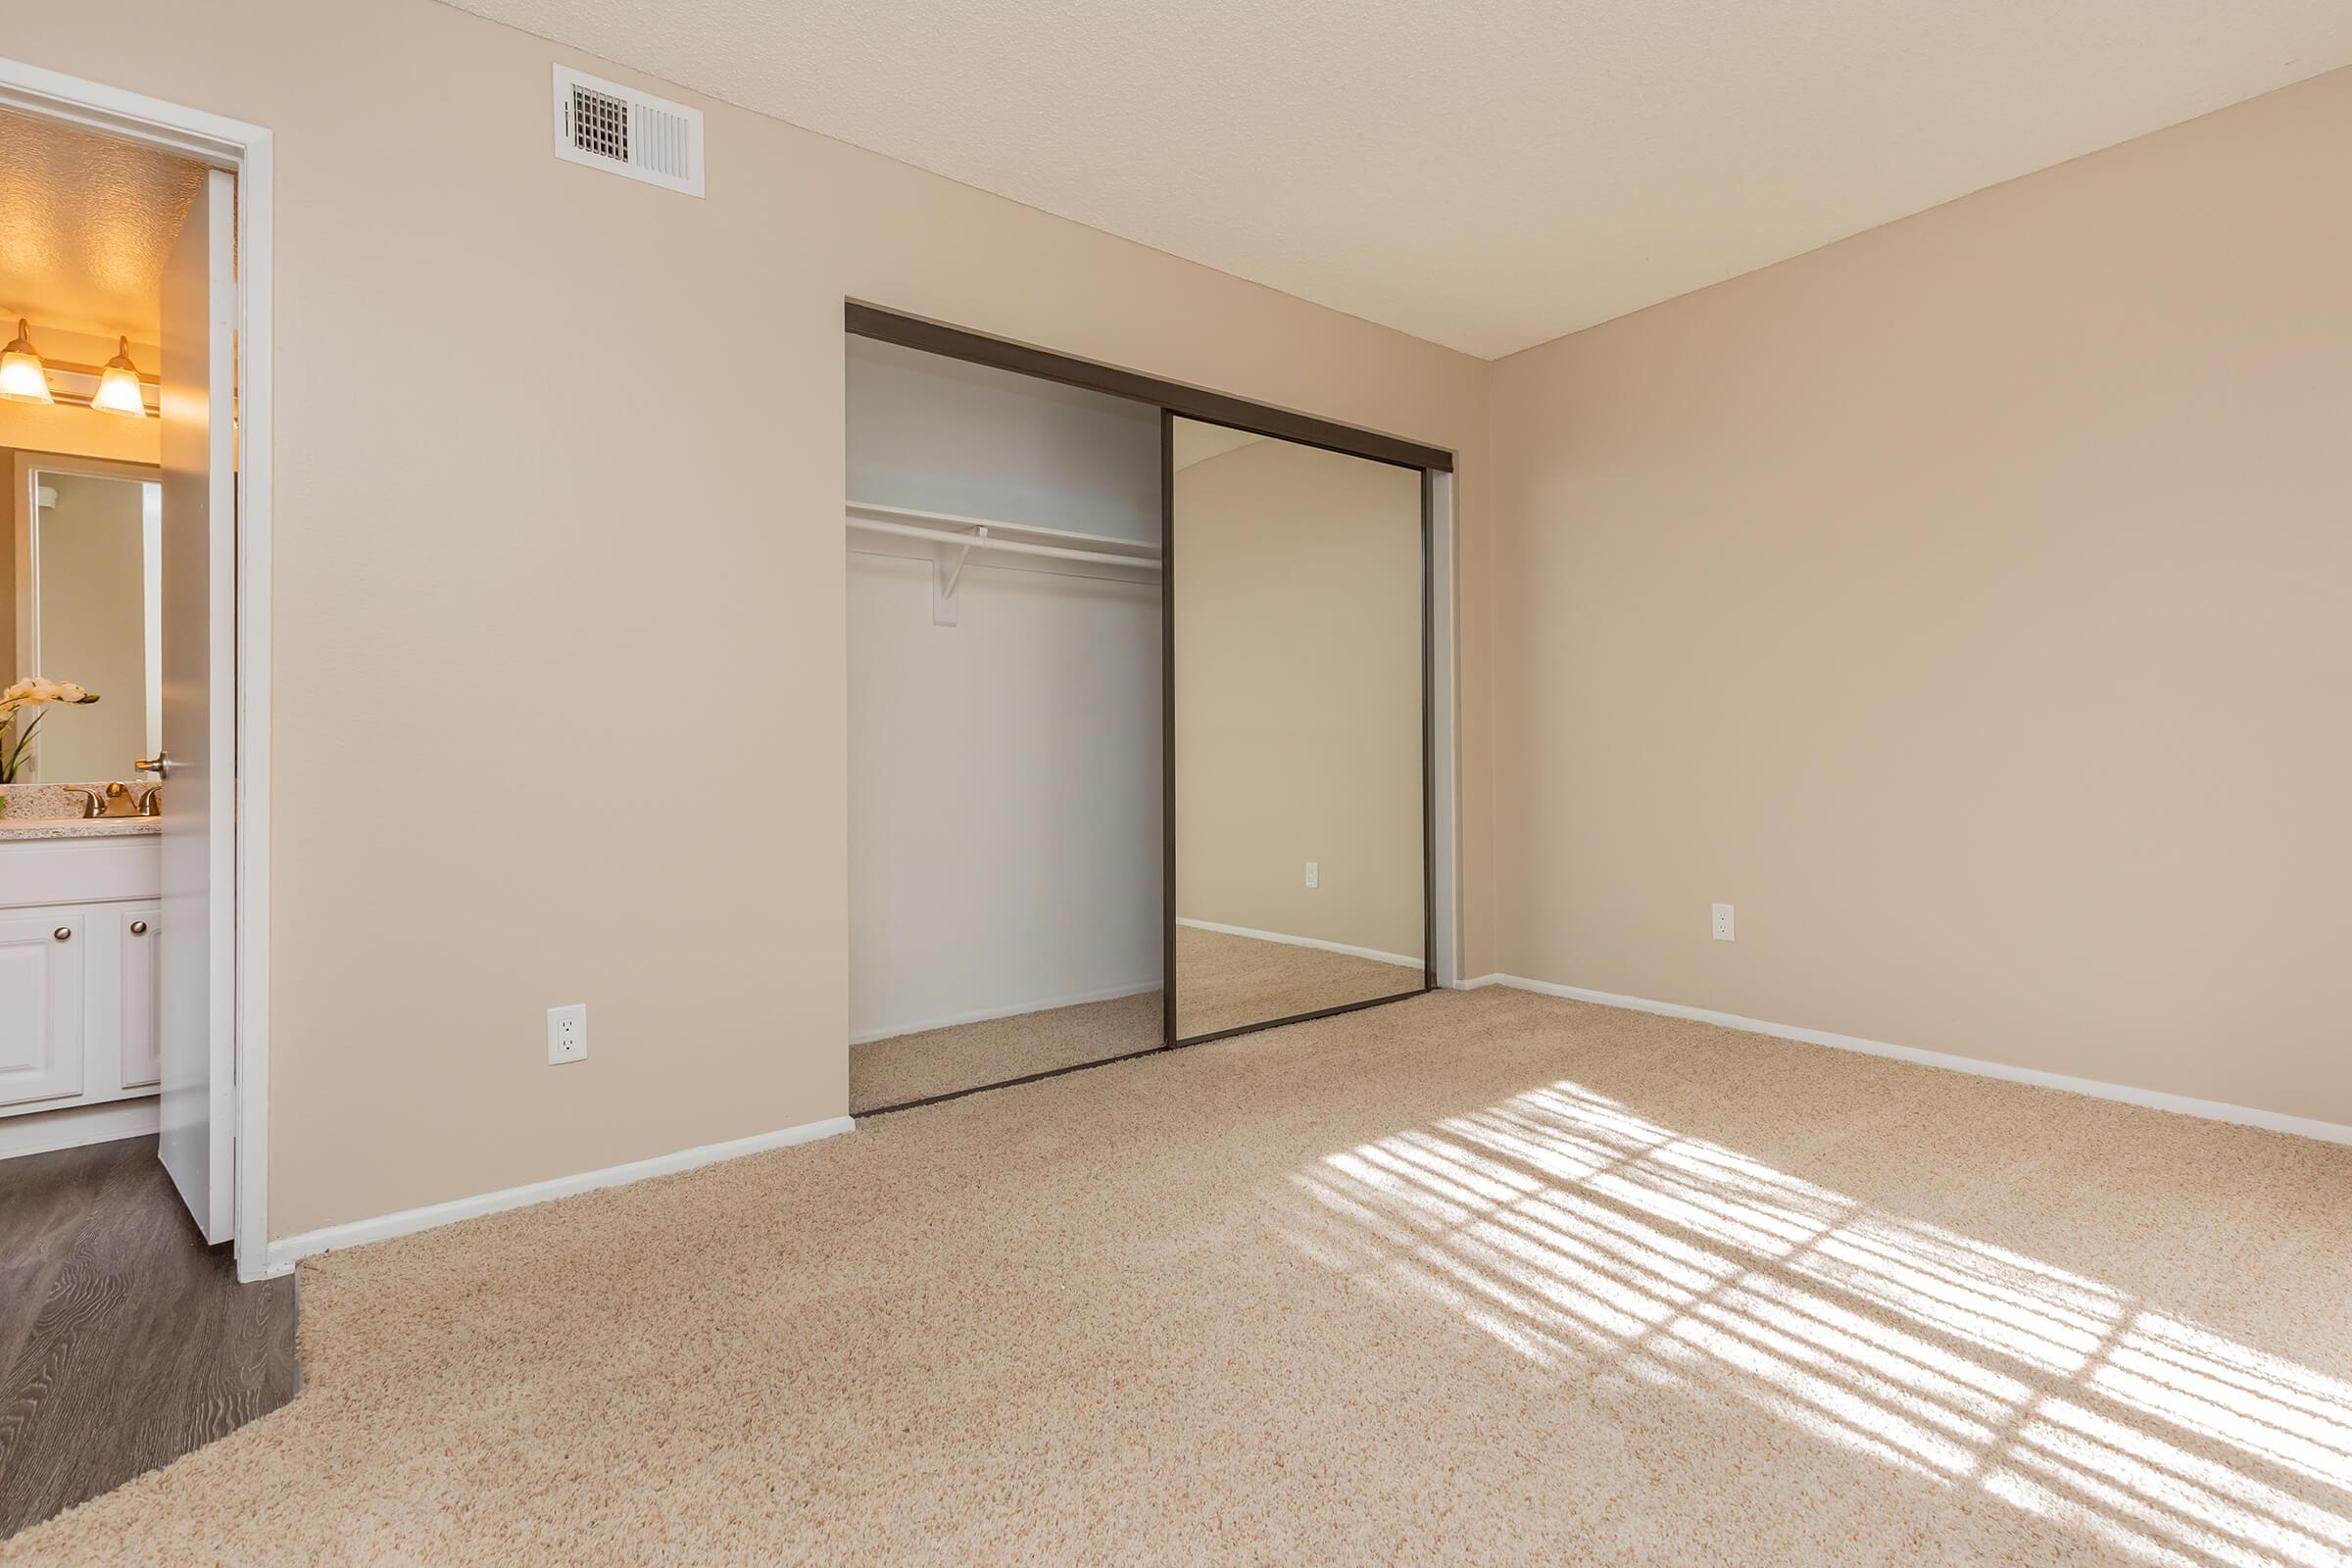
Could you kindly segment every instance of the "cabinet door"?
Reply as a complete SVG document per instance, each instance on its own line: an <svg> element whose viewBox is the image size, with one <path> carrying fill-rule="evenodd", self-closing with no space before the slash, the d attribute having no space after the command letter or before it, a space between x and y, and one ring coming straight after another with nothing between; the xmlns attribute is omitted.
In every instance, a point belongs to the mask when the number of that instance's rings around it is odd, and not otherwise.
<svg viewBox="0 0 2352 1568"><path fill-rule="evenodd" d="M161 1079L157 1017L158 943L156 929L161 907L152 905L124 906L114 916L120 928L122 1085L125 1088L152 1086Z"/></svg>
<svg viewBox="0 0 2352 1568"><path fill-rule="evenodd" d="M0 1107L76 1096L82 1092L84 1044L83 969L87 917L81 909L45 909L0 915Z"/></svg>

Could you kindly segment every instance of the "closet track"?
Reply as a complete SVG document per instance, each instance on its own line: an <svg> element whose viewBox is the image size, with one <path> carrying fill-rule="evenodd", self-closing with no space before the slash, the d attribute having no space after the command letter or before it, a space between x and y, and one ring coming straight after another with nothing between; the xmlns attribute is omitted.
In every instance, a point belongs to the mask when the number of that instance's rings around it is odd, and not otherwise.
<svg viewBox="0 0 2352 1568"><path fill-rule="evenodd" d="M1410 468L1453 472L1454 454L1439 448L1058 354L851 301L846 307L846 326L849 333L1157 406L1177 415Z"/></svg>

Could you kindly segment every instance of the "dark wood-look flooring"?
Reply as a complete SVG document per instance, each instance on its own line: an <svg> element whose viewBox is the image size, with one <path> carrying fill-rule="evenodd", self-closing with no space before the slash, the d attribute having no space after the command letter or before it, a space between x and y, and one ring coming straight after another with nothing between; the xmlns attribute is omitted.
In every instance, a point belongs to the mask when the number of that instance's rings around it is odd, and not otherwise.
<svg viewBox="0 0 2352 1568"><path fill-rule="evenodd" d="M288 1400L296 1389L294 1280L240 1286L228 1248L207 1249L162 1167L151 1136L0 1161L0 1540L196 1448Z"/></svg>

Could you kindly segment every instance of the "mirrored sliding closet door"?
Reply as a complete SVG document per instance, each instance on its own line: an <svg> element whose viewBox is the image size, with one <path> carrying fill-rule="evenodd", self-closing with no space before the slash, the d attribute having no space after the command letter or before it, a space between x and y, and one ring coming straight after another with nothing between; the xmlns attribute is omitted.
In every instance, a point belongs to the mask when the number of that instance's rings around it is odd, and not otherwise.
<svg viewBox="0 0 2352 1568"><path fill-rule="evenodd" d="M1170 415L1167 433L1172 907L1172 1037L1195 1041L1409 995L1429 987L1426 562L1427 511L1424 471Z"/></svg>

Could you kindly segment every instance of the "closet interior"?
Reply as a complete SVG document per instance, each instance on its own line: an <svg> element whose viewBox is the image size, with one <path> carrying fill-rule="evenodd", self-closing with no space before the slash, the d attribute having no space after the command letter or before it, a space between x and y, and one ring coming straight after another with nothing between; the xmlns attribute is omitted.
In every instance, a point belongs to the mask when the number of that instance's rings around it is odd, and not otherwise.
<svg viewBox="0 0 2352 1568"><path fill-rule="evenodd" d="M1431 475L1422 450L1119 372L852 306L846 359L851 1112L895 1109L1416 994L1432 985Z"/></svg>

